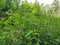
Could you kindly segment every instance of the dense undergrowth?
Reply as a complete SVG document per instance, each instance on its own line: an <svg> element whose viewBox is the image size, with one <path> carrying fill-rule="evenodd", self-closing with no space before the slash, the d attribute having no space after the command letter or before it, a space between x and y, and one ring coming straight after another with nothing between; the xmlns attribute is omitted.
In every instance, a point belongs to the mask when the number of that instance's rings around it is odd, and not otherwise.
<svg viewBox="0 0 60 45"><path fill-rule="evenodd" d="M52 13L48 11L47 14L45 11L42 7L37 4L29 4L24 2L19 8L15 6L17 5L13 4L15 5L13 6L12 7L8 9L8 13L7 11L3 12L5 11L0 11L3 13L0 13L0 15L2 15L0 18L0 45L60 45L60 18L57 18L53 16L55 14L52 14Z"/></svg>

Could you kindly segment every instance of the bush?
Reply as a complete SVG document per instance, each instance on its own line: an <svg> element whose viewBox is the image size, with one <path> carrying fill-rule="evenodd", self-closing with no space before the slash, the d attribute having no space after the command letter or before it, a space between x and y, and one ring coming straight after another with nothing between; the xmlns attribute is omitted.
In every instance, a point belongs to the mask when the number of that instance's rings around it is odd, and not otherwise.
<svg viewBox="0 0 60 45"><path fill-rule="evenodd" d="M35 4L29 4L24 2L22 5L20 5L19 9L18 9L15 11L10 8L9 10L8 8L8 12L7 15L4 20L0 20L0 45L59 45L60 43L60 35L59 37L60 33L60 19L59 21L60 18L57 18L53 16L54 15L50 13L52 12L46 13L45 10L41 9L41 5L40 7L37 3L37 5Z"/></svg>

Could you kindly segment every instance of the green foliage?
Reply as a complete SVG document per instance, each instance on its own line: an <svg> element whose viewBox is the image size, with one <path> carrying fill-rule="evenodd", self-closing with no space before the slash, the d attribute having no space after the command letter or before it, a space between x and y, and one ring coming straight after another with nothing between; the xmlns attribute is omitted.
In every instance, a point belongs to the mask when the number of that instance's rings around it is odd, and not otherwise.
<svg viewBox="0 0 60 45"><path fill-rule="evenodd" d="M55 17L52 15L55 15L51 13L51 11L52 9L48 11L48 13L44 10L46 9L42 9L45 8L37 4L29 4L28 2L24 2L19 6L18 7L19 1L20 0L12 0L16 2L9 3L11 2L8 3L11 4L6 6L12 6L10 7L9 7L8 11L4 11L6 12L2 11L1 10L2 13L0 15L2 14L0 21L0 45L60 45L60 19L59 21L60 18ZM2 7L3 6L6 4L2 3L4 4L2 6L0 5ZM3 12L4 12L4 15L6 16L3 16ZM3 2L4 2L4 1L1 1Z"/></svg>
<svg viewBox="0 0 60 45"><path fill-rule="evenodd" d="M6 0L0 0L0 10L4 8L5 8L6 4Z"/></svg>

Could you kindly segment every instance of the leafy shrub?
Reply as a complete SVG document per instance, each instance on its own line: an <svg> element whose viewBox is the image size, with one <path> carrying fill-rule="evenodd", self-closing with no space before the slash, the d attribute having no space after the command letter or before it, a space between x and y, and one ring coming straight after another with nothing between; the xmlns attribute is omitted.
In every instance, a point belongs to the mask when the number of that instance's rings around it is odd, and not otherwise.
<svg viewBox="0 0 60 45"><path fill-rule="evenodd" d="M41 9L41 5L40 7L37 3L37 5L35 4L29 4L24 2L22 5L20 5L19 9L15 10L15 11L10 8L9 10L8 8L8 12L6 18L7 19L1 20L0 21L0 45L59 45L60 43L60 35L59 37L60 33L60 19L59 21L60 18L57 18L53 16L54 15L50 13L52 12L46 13L45 10Z"/></svg>

